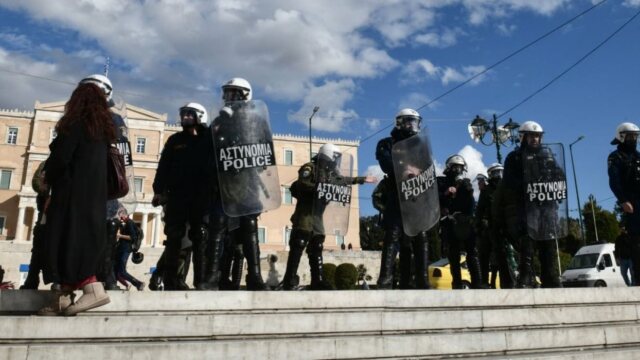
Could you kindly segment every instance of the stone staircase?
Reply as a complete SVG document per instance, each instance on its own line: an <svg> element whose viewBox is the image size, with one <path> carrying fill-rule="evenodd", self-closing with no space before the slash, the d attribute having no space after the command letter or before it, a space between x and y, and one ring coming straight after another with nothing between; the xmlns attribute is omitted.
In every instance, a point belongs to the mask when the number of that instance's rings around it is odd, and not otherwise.
<svg viewBox="0 0 640 360"><path fill-rule="evenodd" d="M39 317L30 315L49 301L49 293L42 291L0 291L0 359L197 359L237 359L432 358L564 359L640 359L640 288L591 288L576 289L422 291L243 292L110 292L112 302L107 306L73 317Z"/></svg>

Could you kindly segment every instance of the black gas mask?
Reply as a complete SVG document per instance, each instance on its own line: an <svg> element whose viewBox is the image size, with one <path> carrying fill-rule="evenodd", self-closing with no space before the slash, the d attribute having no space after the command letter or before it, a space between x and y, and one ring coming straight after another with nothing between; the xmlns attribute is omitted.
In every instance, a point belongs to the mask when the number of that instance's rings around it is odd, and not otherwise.
<svg viewBox="0 0 640 360"><path fill-rule="evenodd" d="M407 138L417 134L420 130L421 118L414 116L409 115L405 116L400 116L396 118L396 123L395 127L399 133L403 138Z"/></svg>

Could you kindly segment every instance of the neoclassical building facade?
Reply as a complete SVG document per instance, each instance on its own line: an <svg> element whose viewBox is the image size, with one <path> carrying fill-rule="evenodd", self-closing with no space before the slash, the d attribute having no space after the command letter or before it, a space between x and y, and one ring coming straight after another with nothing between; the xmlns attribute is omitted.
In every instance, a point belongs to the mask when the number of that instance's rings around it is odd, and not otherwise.
<svg viewBox="0 0 640 360"><path fill-rule="evenodd" d="M34 227L37 216L35 193L31 186L32 177L39 164L47 159L49 152L49 143L56 137L55 126L62 115L65 102L44 103L36 102L33 111L0 110L0 240L9 240L17 242L27 242L32 240ZM132 218L143 226L145 233L145 246L160 247L164 238L161 207L155 208L150 204L153 194L152 185L159 158L165 142L170 135L181 130L180 126L168 123L167 114L158 114L127 103L127 116L134 163L134 180L137 204ZM299 167L310 159L309 137L275 134L274 143L282 194L282 204L278 209L262 214L259 220L261 246L268 250L286 250L291 227L290 219L295 207L295 201L288 188L297 178ZM352 191L352 203L350 211L348 233L344 236L327 234L325 248L339 248L341 244L352 244L354 249L360 249L359 232L359 208L358 189L356 185ZM330 141L340 147L342 151L352 155L354 172L351 176L356 176L358 141L334 139L312 138L311 152L315 153L322 144Z"/></svg>

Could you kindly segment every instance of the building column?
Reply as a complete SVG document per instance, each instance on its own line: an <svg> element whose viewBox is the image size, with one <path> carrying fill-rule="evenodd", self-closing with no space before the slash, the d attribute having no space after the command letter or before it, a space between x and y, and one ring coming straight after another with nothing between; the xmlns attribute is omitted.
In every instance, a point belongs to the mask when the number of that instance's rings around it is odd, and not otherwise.
<svg viewBox="0 0 640 360"><path fill-rule="evenodd" d="M25 207L19 207L18 219L17 220L15 234L15 240L19 241L23 241L24 240L23 235L24 227L23 225L25 213Z"/></svg>
<svg viewBox="0 0 640 360"><path fill-rule="evenodd" d="M34 230L37 223L37 218L38 212L36 208L33 208L33 213L31 226L29 240L32 241L33 241L34 235Z"/></svg>
<svg viewBox="0 0 640 360"><path fill-rule="evenodd" d="M153 226L153 228L152 247L156 247L158 244L160 233L161 213L154 213Z"/></svg>
<svg viewBox="0 0 640 360"><path fill-rule="evenodd" d="M144 234L148 234L148 230L147 232L148 226L148 214L147 212L143 212L142 215L141 225Z"/></svg>

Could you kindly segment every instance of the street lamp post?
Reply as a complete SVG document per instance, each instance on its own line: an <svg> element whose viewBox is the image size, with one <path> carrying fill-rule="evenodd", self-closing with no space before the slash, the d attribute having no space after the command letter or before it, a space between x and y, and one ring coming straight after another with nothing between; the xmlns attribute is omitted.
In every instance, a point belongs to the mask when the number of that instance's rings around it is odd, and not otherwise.
<svg viewBox="0 0 640 360"><path fill-rule="evenodd" d="M579 224L581 232L581 236L582 246L586 244L584 224L583 222L582 215L578 186L576 174L575 170L574 159L572 151L572 146L586 137L580 136L573 142L569 146L573 173L575 189L577 200L578 211L579 217Z"/></svg>
<svg viewBox="0 0 640 360"><path fill-rule="evenodd" d="M310 155L310 161L312 157L312 119L316 113L319 109L319 106L315 106L311 115L309 118L309 143L310 149L309 147Z"/></svg>
<svg viewBox="0 0 640 360"><path fill-rule="evenodd" d="M589 197L591 205L593 222L594 226L595 237L596 243L599 243L599 238L597 228L595 212L594 200L594 196L593 195L589 195L591 196Z"/></svg>
<svg viewBox="0 0 640 360"><path fill-rule="evenodd" d="M499 148L503 145L514 144L518 142L518 132L519 124L510 119L505 125L498 125L496 116L494 113L492 121L488 121L476 115L473 121L469 124L468 129L471 138L477 143L481 143L488 146L495 144L497 155L497 161L502 164L502 156ZM491 134L491 139L485 141L485 135L489 133Z"/></svg>

